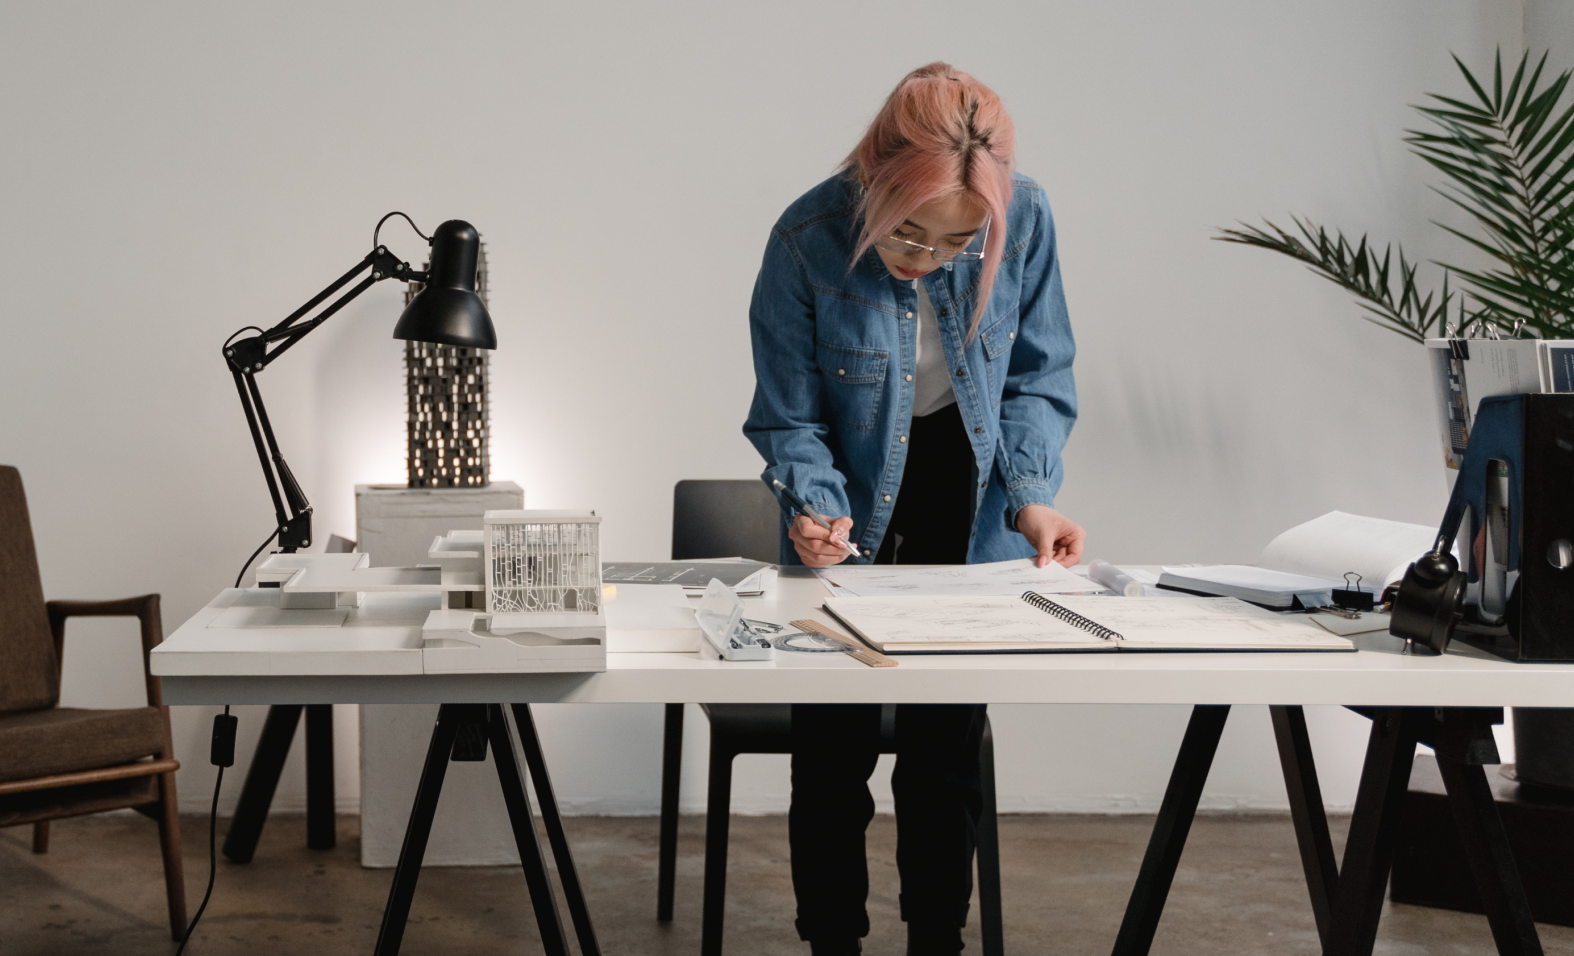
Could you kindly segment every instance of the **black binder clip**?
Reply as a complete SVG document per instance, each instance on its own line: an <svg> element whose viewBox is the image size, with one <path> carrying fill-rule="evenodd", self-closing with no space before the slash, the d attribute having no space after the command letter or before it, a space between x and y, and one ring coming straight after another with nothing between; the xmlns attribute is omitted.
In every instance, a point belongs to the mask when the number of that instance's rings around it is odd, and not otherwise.
<svg viewBox="0 0 1574 956"><path fill-rule="evenodd" d="M1372 611L1375 605L1375 596L1370 592L1359 587L1362 577L1359 573L1352 571L1343 575L1347 587L1331 591L1332 602L1338 607L1355 611ZM1353 575L1355 579L1354 583L1350 580Z"/></svg>

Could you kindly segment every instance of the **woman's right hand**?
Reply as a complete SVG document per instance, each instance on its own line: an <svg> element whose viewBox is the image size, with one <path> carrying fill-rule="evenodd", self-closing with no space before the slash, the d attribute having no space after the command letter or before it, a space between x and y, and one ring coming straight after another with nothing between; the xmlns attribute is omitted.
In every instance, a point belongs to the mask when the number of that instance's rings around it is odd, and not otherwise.
<svg viewBox="0 0 1574 956"><path fill-rule="evenodd" d="M804 565L811 567L826 567L837 564L849 557L849 553L842 543L850 532L853 523L850 517L829 518L833 530L828 531L807 517L801 515L796 517L789 530L789 537Z"/></svg>

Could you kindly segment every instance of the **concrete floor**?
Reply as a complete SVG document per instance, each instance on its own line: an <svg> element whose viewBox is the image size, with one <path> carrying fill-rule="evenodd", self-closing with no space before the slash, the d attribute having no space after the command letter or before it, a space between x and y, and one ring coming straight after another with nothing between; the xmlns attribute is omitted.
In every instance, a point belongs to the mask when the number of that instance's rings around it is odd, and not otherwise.
<svg viewBox="0 0 1574 956"><path fill-rule="evenodd" d="M30 853L30 828L0 829L0 953L10 956L98 953L170 955L155 827L142 817L123 813L56 822L48 855ZM341 818L338 849L307 851L302 820L278 816L269 822L253 864L238 867L221 861L214 898L187 952L192 955L370 952L375 939L392 872L360 868L355 818ZM1280 816L1206 816L1195 824L1153 951L1156 956L1319 952L1290 822ZM1006 816L1001 818L1007 949L1012 954L1108 954L1153 821L1147 816ZM609 954L695 954L699 944L702 819L683 820L676 920L665 928L654 921L656 822L653 818L577 818L566 821L603 950ZM421 876L404 945L404 954L540 953L521 873L509 868L431 868ZM728 953L808 956L791 927L793 911L784 817L740 817L733 820L726 942ZM1385 913L1376 953L1469 955L1494 953L1485 917L1390 904ZM878 816L869 832L872 930L865 953L900 955L905 939L897 913L893 819ZM184 821L188 900L194 913L207 877L207 820L194 816ZM1574 956L1574 928L1541 926L1546 953ZM980 952L975 918L965 933L969 953ZM1339 845L1347 819L1332 820Z"/></svg>

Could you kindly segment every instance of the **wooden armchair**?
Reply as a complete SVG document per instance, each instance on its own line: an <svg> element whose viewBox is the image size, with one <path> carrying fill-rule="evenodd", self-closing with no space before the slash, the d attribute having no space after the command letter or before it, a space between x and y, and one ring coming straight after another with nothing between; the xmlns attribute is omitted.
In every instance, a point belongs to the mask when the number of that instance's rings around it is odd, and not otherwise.
<svg viewBox="0 0 1574 956"><path fill-rule="evenodd" d="M159 679L150 673L148 654L162 639L158 594L111 601L44 601L22 481L16 468L0 465L0 827L33 824L33 852L47 853L50 820L131 807L159 824L172 938L179 940L187 927L175 777L176 770L167 707L162 705ZM59 708L60 673L66 620L75 616L128 616L140 619L148 707L124 709Z"/></svg>

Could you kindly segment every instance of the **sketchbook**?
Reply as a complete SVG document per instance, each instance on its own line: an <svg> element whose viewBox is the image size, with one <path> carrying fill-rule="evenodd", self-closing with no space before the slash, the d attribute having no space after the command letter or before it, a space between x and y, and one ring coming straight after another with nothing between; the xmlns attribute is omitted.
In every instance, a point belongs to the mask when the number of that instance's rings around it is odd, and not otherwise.
<svg viewBox="0 0 1574 956"><path fill-rule="evenodd" d="M874 648L888 654L981 652L1248 651L1354 651L1353 643L1308 623L1304 617L1285 617L1232 598L1193 597L1156 600L1140 597L1057 595L1053 598L1029 590L1018 597L984 596L828 597L826 609Z"/></svg>

